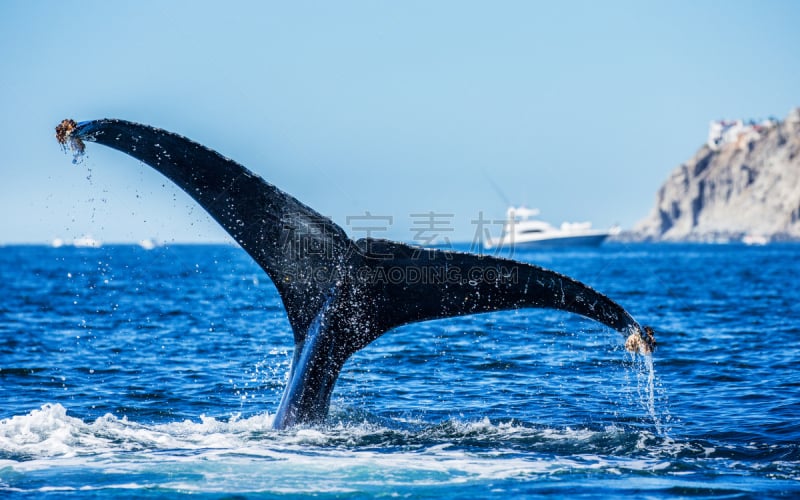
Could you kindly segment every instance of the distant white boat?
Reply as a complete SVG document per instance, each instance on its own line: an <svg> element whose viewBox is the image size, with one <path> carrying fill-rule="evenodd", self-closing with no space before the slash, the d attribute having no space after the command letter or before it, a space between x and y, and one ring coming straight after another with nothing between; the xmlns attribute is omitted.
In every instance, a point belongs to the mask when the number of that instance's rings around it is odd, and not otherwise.
<svg viewBox="0 0 800 500"><path fill-rule="evenodd" d="M539 209L530 209L523 207L509 207L507 213L501 236L484 241L484 247L489 248L500 248L504 247L523 248L550 248L584 246L598 246L611 235L619 234L620 230L617 226L608 230L601 230L591 229L591 222L563 222L560 227L555 227L544 221L534 218L539 215Z"/></svg>
<svg viewBox="0 0 800 500"><path fill-rule="evenodd" d="M100 241L95 239L88 235L84 235L83 237L77 238L73 240L73 246L77 248L100 248L102 245Z"/></svg>
<svg viewBox="0 0 800 500"><path fill-rule="evenodd" d="M59 248L65 245L65 243L63 239L59 238L54 238L51 242L51 247L54 248Z"/></svg>
<svg viewBox="0 0 800 500"><path fill-rule="evenodd" d="M742 237L742 242L747 245L754 245L758 246L765 245L769 242L768 238L762 235L754 234L749 234Z"/></svg>
<svg viewBox="0 0 800 500"><path fill-rule="evenodd" d="M142 249L147 250L151 250L155 248L160 245L155 240L147 238L148 239L140 240L139 245Z"/></svg>

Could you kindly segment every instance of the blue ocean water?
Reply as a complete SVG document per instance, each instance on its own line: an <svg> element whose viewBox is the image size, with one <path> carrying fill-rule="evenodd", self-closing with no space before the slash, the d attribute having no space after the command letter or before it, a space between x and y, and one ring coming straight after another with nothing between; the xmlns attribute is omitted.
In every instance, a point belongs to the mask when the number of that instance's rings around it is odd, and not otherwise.
<svg viewBox="0 0 800 500"><path fill-rule="evenodd" d="M800 292L800 246L609 245L596 249L515 254L516 258L566 273L615 298L642 323L655 326L660 347L651 359L626 353L621 335L584 318L547 310L504 312L409 325L388 333L348 362L336 387L330 419L324 425L276 431L270 429L292 354L292 334L273 284L240 248L223 246L165 246L148 251L136 246L107 246L97 249L0 246L0 498L113 498L180 497L212 498L375 497L453 498L499 496L788 498L800 495Z"/></svg>

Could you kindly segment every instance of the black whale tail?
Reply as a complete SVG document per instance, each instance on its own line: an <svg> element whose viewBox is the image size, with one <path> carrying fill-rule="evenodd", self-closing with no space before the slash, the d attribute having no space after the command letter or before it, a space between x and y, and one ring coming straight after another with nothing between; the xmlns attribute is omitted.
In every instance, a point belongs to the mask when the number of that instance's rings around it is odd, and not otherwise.
<svg viewBox="0 0 800 500"><path fill-rule="evenodd" d="M121 120L107 119L77 123L67 119L57 127L57 139L82 153L83 141L94 142L119 150L155 168L194 198L246 251L263 268L278 289L294 333L295 351L288 383L275 417L274 427L324 420L338 374L348 358L390 329L407 323L454 316L520 308L553 308L575 313L602 323L627 335L628 350L651 353L655 343L650 329L643 329L620 305L578 281L540 267L510 260L448 251L424 249L394 242L370 239L352 241L339 226L235 162L182 136L152 127Z"/></svg>

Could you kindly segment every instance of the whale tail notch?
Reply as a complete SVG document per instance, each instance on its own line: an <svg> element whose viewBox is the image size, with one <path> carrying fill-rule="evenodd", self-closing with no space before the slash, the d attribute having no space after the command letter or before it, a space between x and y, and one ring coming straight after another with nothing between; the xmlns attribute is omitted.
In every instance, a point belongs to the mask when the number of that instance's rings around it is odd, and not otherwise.
<svg viewBox="0 0 800 500"><path fill-rule="evenodd" d="M656 342L650 330L644 329L617 303L570 277L536 266L507 259L441 250L424 249L401 243L374 239L351 240L338 225L234 161L180 135L149 126L117 119L103 119L78 123L66 120L57 127L58 142L82 150L85 142L95 142L119 150L156 169L194 198L242 247L270 277L279 292L293 330L295 350L288 383L275 417L276 428L324 419L337 376L348 357L394 327L409 323L454 316L520 308L554 308L591 318L639 340L625 342L629 349L650 354Z"/></svg>

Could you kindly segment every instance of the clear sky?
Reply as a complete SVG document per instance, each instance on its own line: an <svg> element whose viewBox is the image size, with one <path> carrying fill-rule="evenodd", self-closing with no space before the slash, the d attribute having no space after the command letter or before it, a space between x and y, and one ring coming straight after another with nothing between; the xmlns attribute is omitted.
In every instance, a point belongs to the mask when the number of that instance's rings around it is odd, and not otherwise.
<svg viewBox="0 0 800 500"><path fill-rule="evenodd" d="M511 202L539 208L548 221L589 220L601 228L617 223L630 228L651 210L657 189L673 168L693 155L705 140L709 119L783 117L800 102L800 1L539 2L397 1L330 2L78 1L65 2L1 0L0 5L0 173L0 243L48 242L57 236L67 240L87 234L108 242L154 238L168 242L228 240L197 204L155 172L120 153L90 143L86 160L75 166L54 141L54 126L62 119L122 118L161 127L190 137L234 159L342 225L354 237L365 236L346 217L369 214L394 217L385 231L373 235L411 241L424 222L417 213L454 214L446 223L450 240L472 240L478 215L499 220L506 204L486 180L491 179Z"/></svg>

